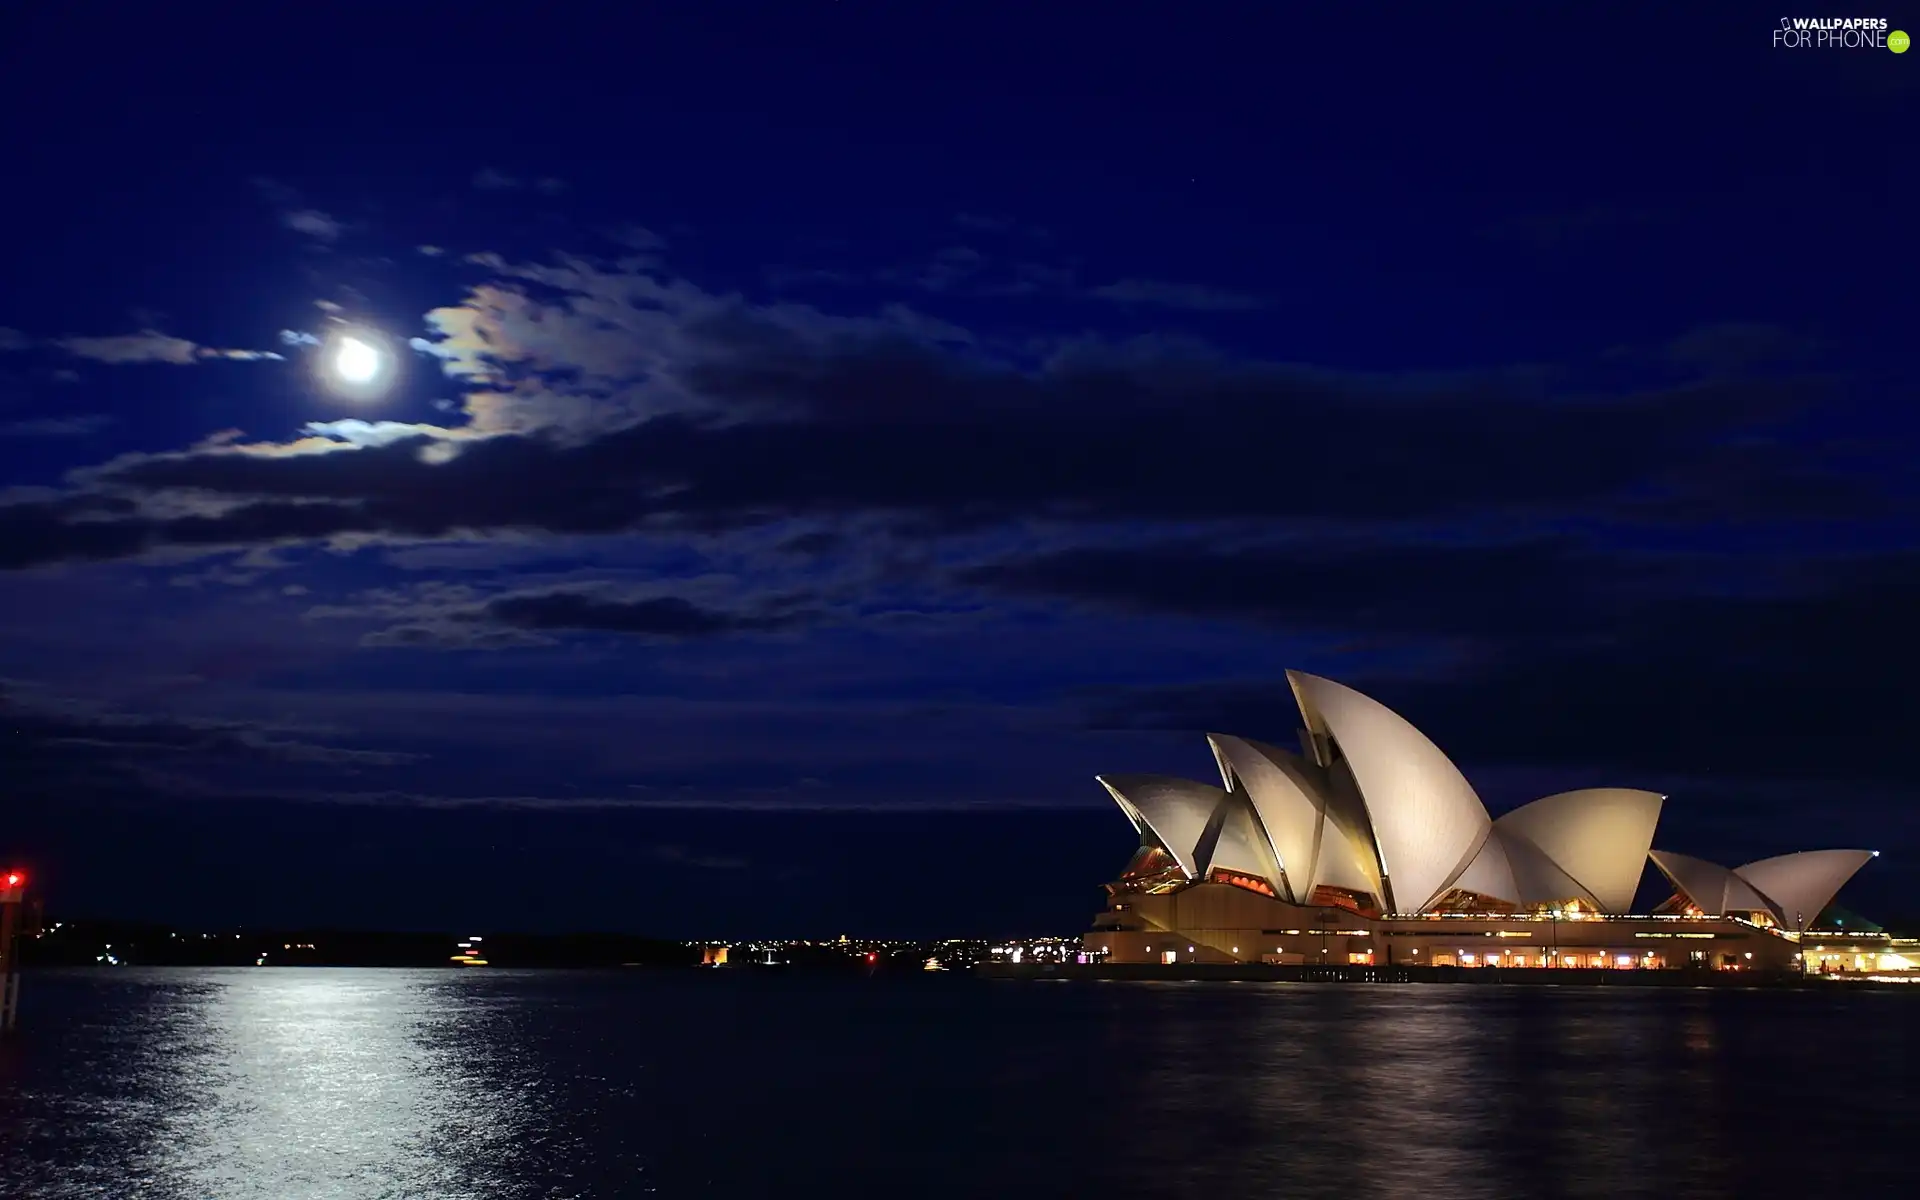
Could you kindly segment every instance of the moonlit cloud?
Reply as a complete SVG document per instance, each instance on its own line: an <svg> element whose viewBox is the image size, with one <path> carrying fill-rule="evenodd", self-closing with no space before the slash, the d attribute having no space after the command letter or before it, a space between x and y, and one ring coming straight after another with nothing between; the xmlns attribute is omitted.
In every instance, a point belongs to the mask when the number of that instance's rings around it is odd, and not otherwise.
<svg viewBox="0 0 1920 1200"><path fill-rule="evenodd" d="M511 262L496 254L474 254L468 261L497 273L495 279L473 287L461 302L432 310L424 316L433 337L412 339L410 346L439 359L443 373L465 390L464 408L477 431L518 434L541 428L577 437L667 413L710 410L712 405L689 380L703 359L733 354L730 342L739 337L789 342L797 348L839 339L894 339L906 343L965 344L973 339L966 329L896 305L869 316L842 316L799 304L754 305L660 272L649 258L605 261L569 254L548 262Z"/></svg>
<svg viewBox="0 0 1920 1200"><path fill-rule="evenodd" d="M388 421L371 422L357 419L344 419L326 422L310 422L302 428L305 433L358 447L376 447L425 436L449 436L450 432L434 427L411 423Z"/></svg>
<svg viewBox="0 0 1920 1200"><path fill-rule="evenodd" d="M320 241L331 243L340 237L344 228L341 222L323 211L308 208L282 214L282 222L285 227L295 232Z"/></svg>
<svg viewBox="0 0 1920 1200"><path fill-rule="evenodd" d="M190 365L198 361L214 359L236 361L282 361L282 356L274 352L201 346L190 340L146 329L136 334L86 337L68 337L56 340L53 344L72 356L110 365L155 363L177 365Z"/></svg>
<svg viewBox="0 0 1920 1200"><path fill-rule="evenodd" d="M270 351L200 348L199 357L221 359L231 361L284 361L284 356Z"/></svg>
<svg viewBox="0 0 1920 1200"><path fill-rule="evenodd" d="M257 177L251 181L254 189L275 209L278 221L282 227L323 244L331 245L344 231L344 225L330 214L308 203L297 189L279 180Z"/></svg>
<svg viewBox="0 0 1920 1200"><path fill-rule="evenodd" d="M145 330L136 334L119 334L105 338L61 338L57 345L78 359L91 359L96 363L168 363L183 367L198 357L199 347L184 338L173 338L155 330Z"/></svg>
<svg viewBox="0 0 1920 1200"><path fill-rule="evenodd" d="M73 356L108 364L163 363L186 365L193 363L199 355L200 347L190 340L171 336L147 329L137 334L89 337L71 337L58 340L55 344Z"/></svg>

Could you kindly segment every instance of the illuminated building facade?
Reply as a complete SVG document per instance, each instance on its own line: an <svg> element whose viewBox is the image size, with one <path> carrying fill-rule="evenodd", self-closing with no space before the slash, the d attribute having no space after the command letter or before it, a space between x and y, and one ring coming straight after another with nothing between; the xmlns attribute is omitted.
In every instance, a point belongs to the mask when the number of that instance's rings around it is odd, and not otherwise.
<svg viewBox="0 0 1920 1200"><path fill-rule="evenodd" d="M1817 965L1802 958L1800 941L1845 881L1874 855L1868 851L1812 851L1729 868L1651 848L1664 796L1630 788L1591 788L1550 795L1493 819L1459 769L1415 727L1382 704L1330 679L1288 672L1301 717L1300 752L1217 733L1208 737L1222 779L1219 786L1163 776L1109 775L1098 778L1141 836L1138 851L1108 890L1109 902L1081 943L1082 957L1092 962L1647 969L1787 970ZM1674 887L1674 896L1648 915L1629 911L1649 856Z"/></svg>

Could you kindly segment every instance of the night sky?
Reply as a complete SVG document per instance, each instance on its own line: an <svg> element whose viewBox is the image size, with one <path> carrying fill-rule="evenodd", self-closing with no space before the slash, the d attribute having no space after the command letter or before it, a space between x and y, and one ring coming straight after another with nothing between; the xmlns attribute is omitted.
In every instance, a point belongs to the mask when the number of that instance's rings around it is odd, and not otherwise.
<svg viewBox="0 0 1920 1200"><path fill-rule="evenodd" d="M1312 20L1277 5L792 3L344 11L295 5L278 16L16 5L0 30L0 719L0 850L35 867L52 912L214 923L628 930L671 936L1074 933L1135 841L1093 774L1143 770L1215 778L1204 731L1292 742L1289 666L1347 681L1396 708L1452 754L1495 812L1570 786L1644 786L1670 794L1656 846L1727 862L1826 846L1883 850L1842 897L1873 918L1920 912L1914 749L1920 721L1920 419L1914 414L1920 54L1771 46L1779 14L1748 5L1536 6L1526 17L1414 5ZM346 329L385 343L394 375L384 396L329 387L322 353Z"/></svg>

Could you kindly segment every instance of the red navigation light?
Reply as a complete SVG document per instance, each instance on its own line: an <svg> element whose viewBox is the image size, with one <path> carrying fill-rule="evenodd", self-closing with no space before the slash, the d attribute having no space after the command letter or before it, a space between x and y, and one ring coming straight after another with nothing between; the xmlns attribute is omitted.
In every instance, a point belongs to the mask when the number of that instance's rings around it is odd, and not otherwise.
<svg viewBox="0 0 1920 1200"><path fill-rule="evenodd" d="M868 952L866 955L866 961L870 964L877 962L877 953L873 952Z"/></svg>
<svg viewBox="0 0 1920 1200"><path fill-rule="evenodd" d="M7 872L5 886L10 889L23 886L26 880L24 871L15 870Z"/></svg>

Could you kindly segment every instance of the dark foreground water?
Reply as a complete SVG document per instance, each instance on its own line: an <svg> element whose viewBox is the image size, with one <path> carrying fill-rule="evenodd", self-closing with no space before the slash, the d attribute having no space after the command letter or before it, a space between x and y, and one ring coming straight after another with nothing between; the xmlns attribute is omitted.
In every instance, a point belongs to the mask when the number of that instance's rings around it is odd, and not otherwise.
<svg viewBox="0 0 1920 1200"><path fill-rule="evenodd" d="M1917 995L1695 990L991 981L952 976L843 978L741 972L563 973L156 969L30 974L24 1029L0 1050L0 1197L244 1197L981 1196L1106 1197L1379 1196L1749 1196L1913 1193Z"/></svg>

